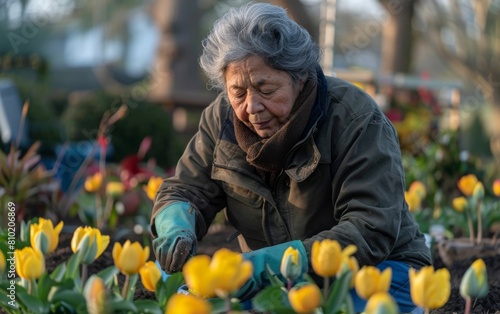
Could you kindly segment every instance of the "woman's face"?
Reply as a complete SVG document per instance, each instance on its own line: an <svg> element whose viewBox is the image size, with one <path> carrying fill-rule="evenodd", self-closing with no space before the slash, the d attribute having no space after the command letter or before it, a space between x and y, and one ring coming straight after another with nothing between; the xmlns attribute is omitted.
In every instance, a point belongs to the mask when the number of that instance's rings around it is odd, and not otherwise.
<svg viewBox="0 0 500 314"><path fill-rule="evenodd" d="M252 130L262 138L267 138L275 134L282 125L286 123L289 118L292 108L298 95L303 87L304 81L294 82L291 76L287 73L283 71L277 70L267 65L262 57L258 56L251 56L243 60L231 62L227 68L225 74L227 94L231 105L239 119Z"/></svg>

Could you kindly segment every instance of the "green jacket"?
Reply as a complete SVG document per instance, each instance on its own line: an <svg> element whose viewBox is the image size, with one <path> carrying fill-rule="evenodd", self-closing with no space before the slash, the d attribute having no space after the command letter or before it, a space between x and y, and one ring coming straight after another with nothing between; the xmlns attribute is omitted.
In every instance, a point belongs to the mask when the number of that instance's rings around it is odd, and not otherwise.
<svg viewBox="0 0 500 314"><path fill-rule="evenodd" d="M228 220L242 235L250 249L257 249L293 240L302 240L309 256L314 241L328 238L336 240L344 247L350 244L356 245L358 249L355 255L360 265L375 265L387 259L403 261L411 266L418 267L431 264L430 253L424 242L424 238L412 216L404 199L405 181L397 135L392 125L372 99L359 89L344 81L334 78L326 78L320 73L317 98L303 139L294 146L287 156L287 168L279 176L274 187L269 188L246 160L244 152L239 148L234 134L232 109L223 93L203 112L197 133L189 143L177 166L175 176L166 179L159 190L152 214L152 232L155 237L154 218L158 212L173 202L184 201L191 203L197 213L196 226L197 237L201 240L217 213L225 208Z"/></svg>

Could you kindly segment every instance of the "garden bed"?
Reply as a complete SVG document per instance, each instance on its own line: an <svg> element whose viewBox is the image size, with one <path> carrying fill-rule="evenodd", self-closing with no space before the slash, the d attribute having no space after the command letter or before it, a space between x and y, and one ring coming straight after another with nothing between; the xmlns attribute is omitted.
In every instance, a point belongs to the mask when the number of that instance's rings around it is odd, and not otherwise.
<svg viewBox="0 0 500 314"><path fill-rule="evenodd" d="M488 276L490 287L490 291L486 298L475 300L471 313L500 313L500 258L496 256L484 258L488 272ZM460 282L464 273L474 260L472 258L453 263L449 268L451 275L451 281L452 289L449 301L442 308L434 310L430 313L437 314L464 313L465 303L459 292L459 288ZM233 234L234 230L231 226L215 225L198 245L198 253L211 255L221 247L225 247L235 251L239 251L239 247L237 241L228 242L226 238ZM61 234L59 248L47 257L47 269L49 272L59 264L69 258L73 254L70 248L71 234ZM112 254L111 256L112 245L109 245L106 251L93 263L89 267L89 273L95 273L113 264ZM155 298L154 294L144 289L139 281L138 281L134 299L150 299ZM436 251L434 267L439 268L446 267ZM150 259L154 259L153 252ZM133 241L138 239L129 239Z"/></svg>

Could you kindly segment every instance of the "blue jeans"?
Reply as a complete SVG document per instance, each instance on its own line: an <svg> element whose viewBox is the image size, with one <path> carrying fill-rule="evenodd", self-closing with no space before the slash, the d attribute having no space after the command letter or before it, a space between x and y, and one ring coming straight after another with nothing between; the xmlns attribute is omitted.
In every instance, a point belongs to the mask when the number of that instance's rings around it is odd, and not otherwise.
<svg viewBox="0 0 500 314"><path fill-rule="evenodd" d="M403 262L388 260L375 266L382 271L387 268L392 268L392 279L389 293L394 298L398 305L401 313L409 313L417 309L413 303L411 297L409 279L409 266ZM356 312L363 312L366 305L367 301L359 297L354 288L350 291Z"/></svg>

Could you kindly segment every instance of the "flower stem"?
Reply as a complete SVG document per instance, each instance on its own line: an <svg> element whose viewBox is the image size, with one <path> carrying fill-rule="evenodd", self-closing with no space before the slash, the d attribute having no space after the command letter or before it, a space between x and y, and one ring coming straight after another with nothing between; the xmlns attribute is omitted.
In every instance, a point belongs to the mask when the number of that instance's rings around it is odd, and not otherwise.
<svg viewBox="0 0 500 314"><path fill-rule="evenodd" d="M88 269L87 264L82 264L81 274L82 288L84 287L88 276Z"/></svg>
<svg viewBox="0 0 500 314"><path fill-rule="evenodd" d="M468 225L469 237L470 241L474 241L474 229L471 215L468 211L467 214L467 221Z"/></svg>
<svg viewBox="0 0 500 314"><path fill-rule="evenodd" d="M429 314L430 312L429 308L425 308L424 311L425 314Z"/></svg>
<svg viewBox="0 0 500 314"><path fill-rule="evenodd" d="M287 282L287 290L290 291L293 285L293 283L291 279L288 279Z"/></svg>
<svg viewBox="0 0 500 314"><path fill-rule="evenodd" d="M226 313L231 313L232 308L231 304L231 300L229 296L229 295L225 297L226 311Z"/></svg>
<svg viewBox="0 0 500 314"><path fill-rule="evenodd" d="M324 277L324 283L323 292L324 302L326 302L328 298L329 293L330 277Z"/></svg>
<svg viewBox="0 0 500 314"><path fill-rule="evenodd" d="M470 314L472 303L472 299L470 297L466 297L465 299L466 303L465 306L465 310L464 314Z"/></svg>
<svg viewBox="0 0 500 314"><path fill-rule="evenodd" d="M480 243L482 240L482 219L481 210L482 204L481 200L479 200L477 206L477 243Z"/></svg>
<svg viewBox="0 0 500 314"><path fill-rule="evenodd" d="M127 299L127 297L130 281L130 277L129 275L125 275L125 280L124 285L122 289L122 297L125 299Z"/></svg>

